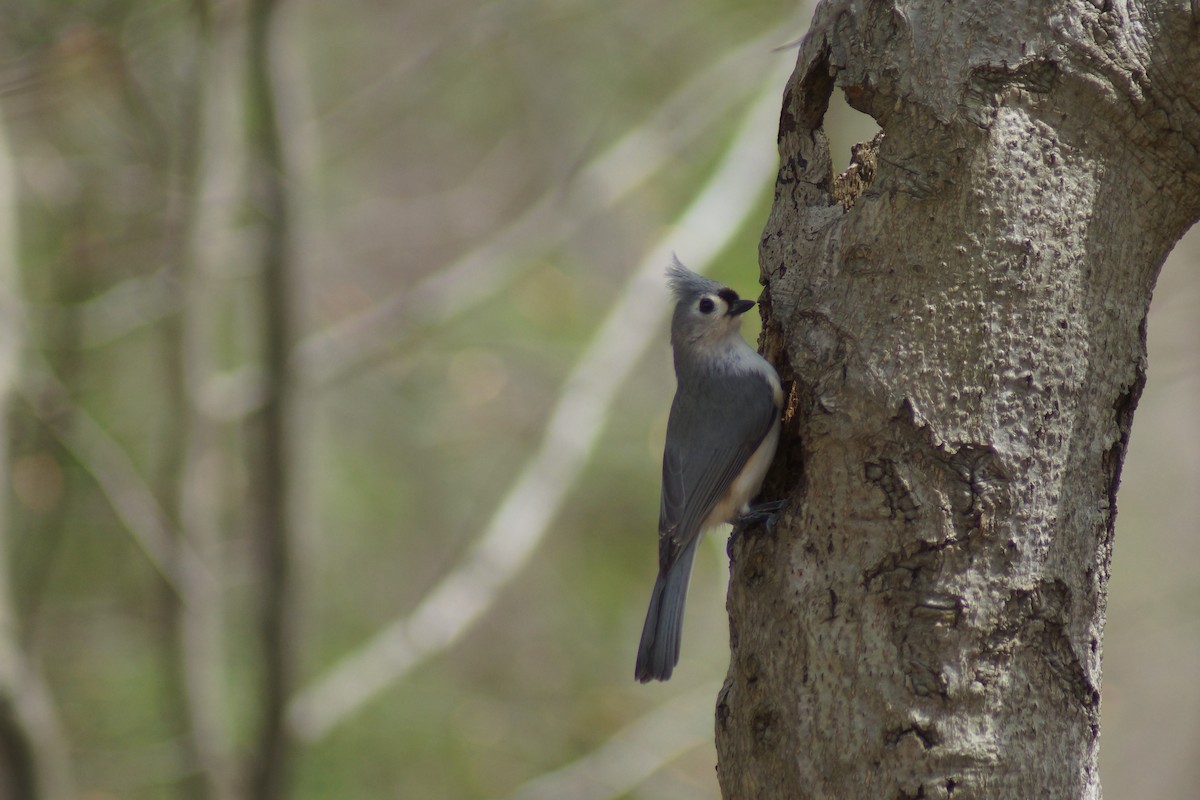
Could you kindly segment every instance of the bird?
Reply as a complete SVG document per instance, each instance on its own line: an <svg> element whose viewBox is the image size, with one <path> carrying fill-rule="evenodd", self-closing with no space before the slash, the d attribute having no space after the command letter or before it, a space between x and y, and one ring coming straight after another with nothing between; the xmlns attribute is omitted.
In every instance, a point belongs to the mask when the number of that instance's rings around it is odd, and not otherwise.
<svg viewBox="0 0 1200 800"><path fill-rule="evenodd" d="M652 592L637 654L635 676L641 683L669 680L679 659L684 608L695 550L703 532L764 508L749 505L759 492L778 445L783 392L776 369L743 339L740 330L742 315L756 305L754 301L741 299L733 289L692 271L675 258L667 270L668 285L676 301L671 323L671 341L677 386L670 412L664 448L659 528L658 575Z"/></svg>

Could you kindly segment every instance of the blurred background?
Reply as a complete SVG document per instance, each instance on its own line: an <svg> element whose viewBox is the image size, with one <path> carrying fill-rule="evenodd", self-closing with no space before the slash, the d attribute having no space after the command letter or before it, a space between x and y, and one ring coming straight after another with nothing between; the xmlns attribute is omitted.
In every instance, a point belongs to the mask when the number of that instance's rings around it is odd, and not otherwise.
<svg viewBox="0 0 1200 800"><path fill-rule="evenodd" d="M655 569L660 448L673 387L661 274L670 253L756 297L756 246L773 191L775 128L785 79L812 8L786 2L509 0L477 3L106 0L4 3L0 45L0 391L7 394L0 471L6 485L0 546L0 702L21 724L0 729L0 749L41 771L54 798L228 798L282 765L295 798L717 798L711 706L727 663L724 536L713 536L696 561L680 667L669 684L636 685L632 659ZM1200 783L1200 414L1200 236L1182 240L1162 272L1150 322L1150 372L1124 472L1105 648L1101 775L1109 797L1181 798ZM838 170L876 127L837 95L827 121ZM29 776L0 776L0 795L21 797ZM283 740L295 742L290 765L261 756Z"/></svg>

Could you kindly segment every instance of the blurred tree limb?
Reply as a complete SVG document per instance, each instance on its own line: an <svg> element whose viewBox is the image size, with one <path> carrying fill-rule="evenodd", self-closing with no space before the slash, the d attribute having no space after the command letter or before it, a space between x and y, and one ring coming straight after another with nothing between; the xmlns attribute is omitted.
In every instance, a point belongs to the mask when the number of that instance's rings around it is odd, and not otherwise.
<svg viewBox="0 0 1200 800"><path fill-rule="evenodd" d="M154 492L138 472L132 460L121 444L108 434L96 419L72 401L69 390L37 354L29 354L20 390L34 415L92 477L141 552L182 602L189 602L185 586L195 581L211 582L213 578L207 567L184 542L179 541L173 526ZM182 572L190 572L189 578L182 577Z"/></svg>
<svg viewBox="0 0 1200 800"><path fill-rule="evenodd" d="M371 365L399 349L406 335L448 320L492 296L511 279L520 267L565 243L596 215L611 209L660 171L677 151L751 98L761 84L761 72L772 47L796 30L792 24L776 27L747 41L704 70L655 107L650 116L582 166L565 185L553 187L504 228L451 263L431 270L426 278L346 320L302 338L294 353L296 372L306 386L323 386Z"/></svg>
<svg viewBox="0 0 1200 800"><path fill-rule="evenodd" d="M0 795L29 800L71 800L74 790L68 744L59 724L53 701L33 654L24 648L10 583L12 546L8 505L10 453L10 401L19 383L25 324L18 267L16 177L5 120L0 115Z"/></svg>
<svg viewBox="0 0 1200 800"><path fill-rule="evenodd" d="M435 586L409 615L396 621L295 696L289 711L289 724L298 737L310 742L318 740L415 665L450 646L491 606L500 590L519 572L547 531L566 496L589 459L613 399L652 341L660 334L668 308L662 275L673 243L687 243L686 259L698 268L705 268L743 226L774 172L775 158L761 140L775 118L780 74L772 71L762 82L757 101L701 192L639 265L564 384L538 447L502 500L479 539L461 563Z"/></svg>
<svg viewBox="0 0 1200 800"><path fill-rule="evenodd" d="M278 107L277 79L272 68L273 41L278 5L277 0L250 0L247 20L246 99L249 160L248 179L251 205L260 222L261 293L264 405L252 421L257 435L251 468L260 589L261 664L259 730L251 765L249 792L257 800L280 800L288 795L290 739L285 723L286 706L294 679L296 598L293 591L292 536L288 509L290 470L288 423L293 388L290 366L292 332L291 239L287 171Z"/></svg>
<svg viewBox="0 0 1200 800"><path fill-rule="evenodd" d="M675 696L617 731L598 748L569 764L528 781L508 796L508 800L558 800L565 797L574 800L609 800L627 795L641 783L680 755L710 741L711 729L710 701L719 687L709 684Z"/></svg>
<svg viewBox="0 0 1200 800"><path fill-rule="evenodd" d="M325 386L345 375L365 368L398 349L405 335L429 325L446 321L497 292L524 263L563 244L598 214L611 209L648 180L682 148L747 101L757 88L760 70L771 48L796 28L792 24L777 27L744 42L656 106L649 117L581 167L562 187L557 185L484 243L446 266L430 269L428 277L397 295L343 321L305 336L294 346L294 367L305 386ZM80 347L103 347L141 328L183 312L173 267L168 265L158 271L129 278L71 306L39 305L39 313L52 317L59 314L79 315ZM213 395L219 414L230 419L256 411L262 404L259 369L243 368L229 375L209 378L222 382ZM228 390L247 395L248 400L233 400ZM217 397L232 399L228 407Z"/></svg>
<svg viewBox="0 0 1200 800"><path fill-rule="evenodd" d="M212 572L201 579L192 569L177 574L185 601L168 601L172 624L167 649L186 733L183 738L195 770L185 791L201 800L233 800L238 790L227 710L227 684L224 673L223 615L222 550L220 473L227 467L228 455L219 445L220 427L200 402L198 388L213 372L216 305L211 277L214 246L228 220L213 213L212 193L234 194L229 177L241 119L226 97L240 98L231 67L240 63L232 52L241 46L242 27L234 15L217 11L207 0L192 0L190 11L191 64L182 72L175 153L168 172L171 182L164 224L168 266L155 276L167 294L162 304L174 312L165 317L164 335L170 421L164 437L169 440L159 478L176 523L176 553L191 553Z"/></svg>
<svg viewBox="0 0 1200 800"><path fill-rule="evenodd" d="M791 391L777 468L767 485L789 501L775 528L736 536L729 599L732 658L717 710L719 774L724 797L1098 798L1101 646L1120 472L1145 374L1146 316L1158 271L1175 242L1200 216L1200 7L1157 0L1067 4L1034 0L1008 4L827 0L819 5L786 94L780 126L781 169L759 256L770 302L764 342ZM873 180L849 204L837 203L823 119L837 89L884 128Z"/></svg>

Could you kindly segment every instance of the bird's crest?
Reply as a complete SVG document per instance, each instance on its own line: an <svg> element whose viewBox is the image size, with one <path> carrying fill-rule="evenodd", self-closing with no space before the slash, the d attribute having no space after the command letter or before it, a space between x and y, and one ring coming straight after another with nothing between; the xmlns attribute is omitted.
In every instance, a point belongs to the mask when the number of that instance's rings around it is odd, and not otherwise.
<svg viewBox="0 0 1200 800"><path fill-rule="evenodd" d="M716 294L726 287L716 281L696 273L686 267L672 254L672 263L666 270L669 288L678 301L684 301L703 294Z"/></svg>

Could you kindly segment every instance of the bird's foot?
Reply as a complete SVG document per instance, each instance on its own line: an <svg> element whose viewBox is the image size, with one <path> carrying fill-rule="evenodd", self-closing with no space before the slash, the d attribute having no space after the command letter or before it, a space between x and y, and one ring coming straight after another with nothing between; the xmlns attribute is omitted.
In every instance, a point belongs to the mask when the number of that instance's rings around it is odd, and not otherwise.
<svg viewBox="0 0 1200 800"><path fill-rule="evenodd" d="M779 500L763 503L749 507L747 511L733 520L733 526L738 527L744 527L757 524L764 524L768 530L772 529L777 521L780 510L784 507L786 501Z"/></svg>

